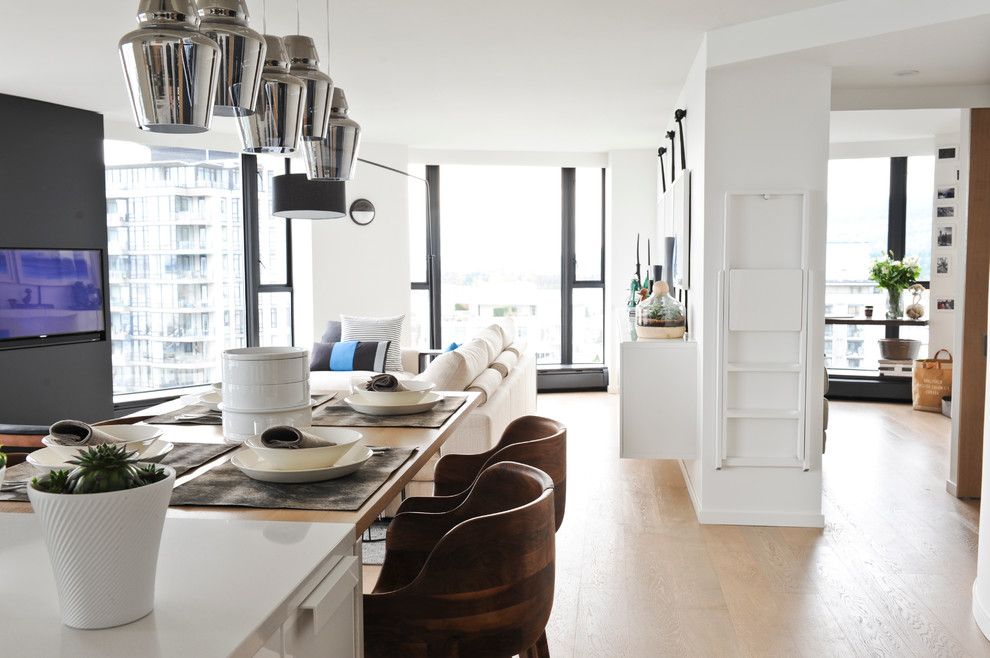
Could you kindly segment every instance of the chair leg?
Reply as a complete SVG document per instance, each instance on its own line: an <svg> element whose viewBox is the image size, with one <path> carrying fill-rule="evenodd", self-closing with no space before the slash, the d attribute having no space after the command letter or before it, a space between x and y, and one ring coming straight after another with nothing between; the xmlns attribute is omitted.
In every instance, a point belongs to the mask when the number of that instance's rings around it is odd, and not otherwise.
<svg viewBox="0 0 990 658"><path fill-rule="evenodd" d="M545 630L534 645L527 649L524 658L550 658L550 654Z"/></svg>

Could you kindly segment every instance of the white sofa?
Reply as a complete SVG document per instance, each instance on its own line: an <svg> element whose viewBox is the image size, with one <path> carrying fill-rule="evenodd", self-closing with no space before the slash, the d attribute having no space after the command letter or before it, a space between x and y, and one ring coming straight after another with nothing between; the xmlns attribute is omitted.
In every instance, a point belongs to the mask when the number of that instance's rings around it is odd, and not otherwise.
<svg viewBox="0 0 990 658"><path fill-rule="evenodd" d="M423 373L417 374L420 352L410 349L402 349L403 372L393 374L431 381L443 390L467 390L482 393L482 403L465 418L461 425L440 450L440 456L451 453L474 453L486 451L497 443L505 427L516 418L536 412L536 358L526 351L525 344L516 340L512 323L504 322L485 328L478 336L452 352L441 354L432 361ZM310 373L311 389L314 394L349 390L352 378L373 373L359 372L315 371ZM406 488L406 495L432 495L434 466L440 457L435 455ZM500 361L496 368L490 368L496 360Z"/></svg>

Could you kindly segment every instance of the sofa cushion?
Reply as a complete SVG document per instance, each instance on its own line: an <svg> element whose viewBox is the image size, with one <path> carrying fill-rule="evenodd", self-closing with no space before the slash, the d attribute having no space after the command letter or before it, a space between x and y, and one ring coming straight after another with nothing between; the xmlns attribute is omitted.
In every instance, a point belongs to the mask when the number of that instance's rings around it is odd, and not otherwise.
<svg viewBox="0 0 990 658"><path fill-rule="evenodd" d="M515 367L518 362L519 357L516 353L507 349L501 353L489 367L496 370L501 374L503 378L508 376L509 372Z"/></svg>
<svg viewBox="0 0 990 658"><path fill-rule="evenodd" d="M514 353L521 358L524 356L526 348L526 341L523 339L516 339L513 343L506 347L506 351L507 350Z"/></svg>
<svg viewBox="0 0 990 658"><path fill-rule="evenodd" d="M365 317L341 315L341 340L346 341L390 341L392 345L397 346L401 345L401 334L404 315L388 317ZM402 370L400 349L391 349L386 357L385 371L398 371Z"/></svg>
<svg viewBox="0 0 990 658"><path fill-rule="evenodd" d="M514 320L510 317L503 317L498 319L497 325L503 336L503 349L513 344L516 338L516 329Z"/></svg>
<svg viewBox="0 0 990 658"><path fill-rule="evenodd" d="M313 343L310 371L330 370L335 371L369 371L381 373L385 371L385 365L390 347L390 341L342 341L333 343Z"/></svg>
<svg viewBox="0 0 990 658"><path fill-rule="evenodd" d="M328 321L324 332L320 340L321 343L331 343L340 342L342 339L342 326L340 321L334 320Z"/></svg>
<svg viewBox="0 0 990 658"><path fill-rule="evenodd" d="M492 368L486 368L478 377L469 384L466 390L474 392L478 392L482 394L482 399L481 404L485 404L495 393L498 388L502 383L503 377L500 372Z"/></svg>
<svg viewBox="0 0 990 658"><path fill-rule="evenodd" d="M488 364L488 348L484 341L475 339L453 351L444 353L433 359L427 367L416 379L433 383L438 390L463 391L484 371Z"/></svg>
<svg viewBox="0 0 990 658"><path fill-rule="evenodd" d="M488 361L487 365L493 362L505 347L503 334L498 325L491 325L480 332L476 338L484 342L486 346L488 355Z"/></svg>

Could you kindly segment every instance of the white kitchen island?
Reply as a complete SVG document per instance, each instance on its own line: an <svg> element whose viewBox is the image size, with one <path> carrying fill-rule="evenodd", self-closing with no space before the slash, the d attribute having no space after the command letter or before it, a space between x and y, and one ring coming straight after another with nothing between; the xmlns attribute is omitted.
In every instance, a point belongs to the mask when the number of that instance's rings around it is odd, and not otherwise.
<svg viewBox="0 0 990 658"><path fill-rule="evenodd" d="M106 630L77 630L62 625L54 580L35 514L4 513L0 519L0 655L15 657L27 656L95 658L261 656L315 656L348 657L361 655L360 615L361 591L360 542L355 543L355 528L351 524L172 518L166 519L158 565L155 609L149 616L127 625Z"/></svg>

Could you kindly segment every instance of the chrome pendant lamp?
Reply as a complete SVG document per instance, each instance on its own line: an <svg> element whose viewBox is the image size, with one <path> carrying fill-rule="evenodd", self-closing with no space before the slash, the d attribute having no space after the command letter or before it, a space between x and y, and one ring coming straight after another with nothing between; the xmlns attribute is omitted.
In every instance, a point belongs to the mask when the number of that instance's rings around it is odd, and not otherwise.
<svg viewBox="0 0 990 658"><path fill-rule="evenodd" d="M140 0L137 17L140 28L123 36L118 46L136 123L140 129L159 133L197 133L209 130L217 87L221 55L220 46L197 30L199 23L193 0Z"/></svg>
<svg viewBox="0 0 990 658"><path fill-rule="evenodd" d="M254 114L237 118L243 149L245 153L267 153L284 154L294 152L298 145L305 114L306 86L302 81L288 73L289 63L283 41L280 37L264 34L267 47L261 87Z"/></svg>
<svg viewBox="0 0 990 658"><path fill-rule="evenodd" d="M310 179L316 181L347 181L353 178L359 150L361 129L359 124L348 117L348 106L343 89L335 86L327 135L323 140L304 142L303 149L307 167L307 174Z"/></svg>
<svg viewBox="0 0 990 658"><path fill-rule="evenodd" d="M214 102L214 115L228 117L249 115L253 113L257 101L265 59L266 43L261 34L247 26L249 14L245 0L197 0L197 13L200 19L200 30L203 35L215 41L221 49L221 62L217 90Z"/></svg>
<svg viewBox="0 0 990 658"><path fill-rule="evenodd" d="M322 140L326 135L331 109L334 86L331 77L319 70L319 58L313 38L297 34L284 37L290 64L290 74L302 80L306 86L306 107L301 135L303 140Z"/></svg>

